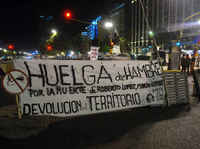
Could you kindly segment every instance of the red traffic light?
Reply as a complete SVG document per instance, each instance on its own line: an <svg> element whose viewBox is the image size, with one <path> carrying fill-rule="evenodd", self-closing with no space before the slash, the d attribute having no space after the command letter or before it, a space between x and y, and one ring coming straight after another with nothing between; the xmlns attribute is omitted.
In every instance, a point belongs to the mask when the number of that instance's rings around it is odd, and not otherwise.
<svg viewBox="0 0 200 149"><path fill-rule="evenodd" d="M47 48L46 46L47 51L49 51L53 50L52 46L51 45L47 45Z"/></svg>
<svg viewBox="0 0 200 149"><path fill-rule="evenodd" d="M9 44L8 47L9 50L14 50L14 45L13 44Z"/></svg>
<svg viewBox="0 0 200 149"><path fill-rule="evenodd" d="M72 14L70 10L66 10L64 13L64 17L67 19L71 19L72 18Z"/></svg>

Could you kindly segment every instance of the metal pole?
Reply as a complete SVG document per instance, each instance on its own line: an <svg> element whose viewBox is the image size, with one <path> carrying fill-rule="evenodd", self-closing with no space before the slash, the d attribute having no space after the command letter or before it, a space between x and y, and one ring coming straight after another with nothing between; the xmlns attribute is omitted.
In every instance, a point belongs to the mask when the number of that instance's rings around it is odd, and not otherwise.
<svg viewBox="0 0 200 149"><path fill-rule="evenodd" d="M133 3L131 3L131 51L133 55Z"/></svg>
<svg viewBox="0 0 200 149"><path fill-rule="evenodd" d="M21 108L19 102L19 95L16 95L16 99L17 109L18 115L18 119L22 119Z"/></svg>

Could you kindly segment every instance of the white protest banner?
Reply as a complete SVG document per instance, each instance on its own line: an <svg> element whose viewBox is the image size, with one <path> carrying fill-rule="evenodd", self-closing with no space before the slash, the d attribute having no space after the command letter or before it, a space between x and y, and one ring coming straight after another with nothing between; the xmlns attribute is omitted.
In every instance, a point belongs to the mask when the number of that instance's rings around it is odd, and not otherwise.
<svg viewBox="0 0 200 149"><path fill-rule="evenodd" d="M91 47L90 56L90 60L98 60L98 55L99 47L95 47L93 46Z"/></svg>
<svg viewBox="0 0 200 149"><path fill-rule="evenodd" d="M157 105L164 104L165 95L164 84L161 75L161 69L159 63L155 61L151 62L147 61L78 61L69 60L67 61L55 60L33 60L29 61L17 60L14 62L15 68L21 70L26 73L29 79L29 86L20 96L21 111L23 115L49 115L66 117L67 116L77 116L107 112L151 105Z"/></svg>

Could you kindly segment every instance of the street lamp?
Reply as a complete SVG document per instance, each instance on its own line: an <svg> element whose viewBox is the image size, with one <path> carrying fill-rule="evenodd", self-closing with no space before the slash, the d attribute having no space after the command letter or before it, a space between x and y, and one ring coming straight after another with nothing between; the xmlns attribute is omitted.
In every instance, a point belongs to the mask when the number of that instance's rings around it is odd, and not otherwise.
<svg viewBox="0 0 200 149"><path fill-rule="evenodd" d="M104 26L106 27L104 28L110 29L108 28L113 28L113 23L111 22L105 22Z"/></svg>
<svg viewBox="0 0 200 149"><path fill-rule="evenodd" d="M150 37L153 37L154 36L154 32L153 31L149 31L148 33Z"/></svg>
<svg viewBox="0 0 200 149"><path fill-rule="evenodd" d="M53 29L51 31L52 34L57 35L57 30Z"/></svg>

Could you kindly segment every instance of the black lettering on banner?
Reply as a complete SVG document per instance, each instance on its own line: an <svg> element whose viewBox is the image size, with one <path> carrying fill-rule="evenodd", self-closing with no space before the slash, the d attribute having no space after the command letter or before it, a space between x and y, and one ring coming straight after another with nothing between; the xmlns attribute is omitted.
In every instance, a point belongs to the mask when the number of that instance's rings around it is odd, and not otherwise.
<svg viewBox="0 0 200 149"><path fill-rule="evenodd" d="M154 102L155 100L155 98L152 93L149 93L146 98L147 103L149 103L149 104Z"/></svg>
<svg viewBox="0 0 200 149"><path fill-rule="evenodd" d="M46 78L45 76L47 85L52 86L56 86L57 85L59 81L57 68L55 64L54 67L54 69L56 78L56 82L55 83L51 83L48 81L53 79L48 77L50 76L48 75L53 75L47 72L47 68L45 64L43 64L43 66L45 74Z"/></svg>
<svg viewBox="0 0 200 149"><path fill-rule="evenodd" d="M126 94L125 97L126 95L126 100L128 107L130 105L134 105L134 100L132 100L131 94Z"/></svg>
<svg viewBox="0 0 200 149"><path fill-rule="evenodd" d="M136 71L134 65L132 68L132 72L130 67L129 64L127 66L124 66L124 71L126 79L127 81L130 77L130 79L133 79L137 77L141 77L141 75L139 71L138 72Z"/></svg>
<svg viewBox="0 0 200 149"><path fill-rule="evenodd" d="M152 70L150 64L146 64L144 65L146 77L148 78L152 78L154 76L152 71L150 70Z"/></svg>
<svg viewBox="0 0 200 149"><path fill-rule="evenodd" d="M92 100L93 96L86 96L86 98L89 102L89 105L90 111L93 111L93 107L92 102L93 104Z"/></svg>
<svg viewBox="0 0 200 149"><path fill-rule="evenodd" d="M117 103L117 107L120 108L120 101L119 103L120 96L118 95L113 95L114 100L116 97Z"/></svg>
<svg viewBox="0 0 200 149"><path fill-rule="evenodd" d="M130 79L133 79L134 77L132 75L129 65L126 67L125 68L124 66L124 71L126 78L126 80L128 80L130 76ZM126 68L129 70L127 71L126 72Z"/></svg>
<svg viewBox="0 0 200 149"><path fill-rule="evenodd" d="M38 114L37 109L37 104L32 104L31 107L32 105L31 109L32 107L32 113L33 115L37 115Z"/></svg>
<svg viewBox="0 0 200 149"><path fill-rule="evenodd" d="M91 85L95 84L96 80L96 79L95 75L89 75L89 78L86 78L85 72L87 72L87 69L85 68L92 68L90 69L94 70L94 67L91 65L86 65L82 67L82 74L83 76L82 77L84 81L85 84L87 85ZM89 81L90 78L92 78L92 81ZM88 77L88 76L87 75L87 77Z"/></svg>
<svg viewBox="0 0 200 149"><path fill-rule="evenodd" d="M48 96L55 96L56 95L53 88L46 88L47 97Z"/></svg>
<svg viewBox="0 0 200 149"><path fill-rule="evenodd" d="M91 87L89 91L91 93L97 93L96 88L96 86L91 86Z"/></svg>
<svg viewBox="0 0 200 149"><path fill-rule="evenodd" d="M115 106L115 102L113 101L114 99L112 95L108 95L106 96L107 98L107 105L108 109L113 109Z"/></svg>
<svg viewBox="0 0 200 149"><path fill-rule="evenodd" d="M121 90L121 87L118 85L113 85L111 86L97 86L97 91L100 92L109 92L114 91Z"/></svg>
<svg viewBox="0 0 200 149"><path fill-rule="evenodd" d="M160 65L157 69L157 66L158 62L153 63L152 61L150 64L146 64L144 65L145 67L145 73L147 78L153 78L157 76L160 76L162 74L158 71L160 71Z"/></svg>
<svg viewBox="0 0 200 149"><path fill-rule="evenodd" d="M126 100L125 96L127 95L121 95L120 98L120 100L122 107L126 107L127 106L126 104Z"/></svg>
<svg viewBox="0 0 200 149"><path fill-rule="evenodd" d="M135 66L130 66L129 64L126 66L124 66L124 72L125 76L124 74L126 80L133 79L137 77L142 77L142 75L145 75L146 78L153 78L157 76L160 76L161 74L160 66L157 61L156 63L155 61L155 63L151 62L150 64L147 64ZM118 75L115 78L116 81L123 80L123 75L121 75L118 71Z"/></svg>
<svg viewBox="0 0 200 149"><path fill-rule="evenodd" d="M151 91L153 91L153 95L155 96L158 101L161 100L165 99L164 98L164 88L162 87L158 87L160 88L155 88Z"/></svg>
<svg viewBox="0 0 200 149"><path fill-rule="evenodd" d="M57 109L58 107L57 113L64 113L64 105L63 107L64 104L62 102L60 107L59 103L57 103ZM53 110L55 111L57 110ZM55 112L55 113L56 113L57 112Z"/></svg>
<svg viewBox="0 0 200 149"><path fill-rule="evenodd" d="M115 78L116 81L123 81L125 77L126 79L126 76L125 75L121 75L118 71L118 74Z"/></svg>
<svg viewBox="0 0 200 149"><path fill-rule="evenodd" d="M46 103L46 112L47 114L51 114L52 112L52 108L51 103Z"/></svg>
<svg viewBox="0 0 200 149"><path fill-rule="evenodd" d="M126 85L122 84L122 90L131 90L135 89L136 91L137 87L137 84L124 84Z"/></svg>
<svg viewBox="0 0 200 149"><path fill-rule="evenodd" d="M42 66L41 64L37 65L39 66L40 74L35 74L31 73L28 63L25 61L24 60L24 64L27 70L28 74L29 78L28 76L29 80L29 86L32 87L32 79L33 77L42 79L42 87L45 87L45 76L43 71Z"/></svg>
<svg viewBox="0 0 200 149"><path fill-rule="evenodd" d="M77 79L75 71L73 66L71 66L71 68L73 79L73 85L83 85L83 83L79 82L77 82Z"/></svg>
<svg viewBox="0 0 200 149"><path fill-rule="evenodd" d="M42 89L28 89L30 97L34 97L45 96Z"/></svg>
<svg viewBox="0 0 200 149"><path fill-rule="evenodd" d="M105 96L100 96L100 99L101 109L107 109L106 99Z"/></svg>
<svg viewBox="0 0 200 149"><path fill-rule="evenodd" d="M86 86L81 86L77 87L71 86L73 87L69 87L69 94L81 94L79 93L85 94L86 92Z"/></svg>
<svg viewBox="0 0 200 149"><path fill-rule="evenodd" d="M56 94L59 95L63 95L64 93L64 95L68 93L68 88L66 87L57 86L56 89Z"/></svg>
<svg viewBox="0 0 200 149"><path fill-rule="evenodd" d="M134 100L135 99L137 105L140 105L141 103L140 94L139 93L135 93L134 96ZM131 95L133 96L133 94ZM132 98L133 98L133 97L132 97Z"/></svg>
<svg viewBox="0 0 200 149"><path fill-rule="evenodd" d="M45 106L41 106L39 105L38 107L41 114L44 114L45 112Z"/></svg>
<svg viewBox="0 0 200 149"><path fill-rule="evenodd" d="M139 75L139 74L135 69L135 67L132 67L132 75L134 78L137 77L141 77L141 75Z"/></svg>
<svg viewBox="0 0 200 149"><path fill-rule="evenodd" d="M111 82L112 82L112 78L110 74L109 74L103 64L101 67L99 76L97 82L99 85L99 81L102 79L109 79L110 81ZM106 74L106 76L101 76L103 75L101 74ZM103 73L103 72L104 72L105 73Z"/></svg>
<svg viewBox="0 0 200 149"><path fill-rule="evenodd" d="M31 115L31 106L28 104L24 104L23 107L23 115Z"/></svg>
<svg viewBox="0 0 200 149"><path fill-rule="evenodd" d="M69 74L68 73L64 73L63 70L64 68L68 68L68 65L59 65L60 76L61 80L61 84L64 85L72 85L70 83L64 82L64 79L65 77L69 77Z"/></svg>
<svg viewBox="0 0 200 149"><path fill-rule="evenodd" d="M79 94L77 90L73 87L69 87L69 94Z"/></svg>
<svg viewBox="0 0 200 149"><path fill-rule="evenodd" d="M49 114L71 114L80 112L82 108L82 104L80 100L76 101L75 100L73 101L58 102L54 102L42 103L43 104L39 103L27 104L23 104L23 115L32 115Z"/></svg>
<svg viewBox="0 0 200 149"><path fill-rule="evenodd" d="M101 110L99 106L100 104L97 99L98 96L94 96L95 99L94 99L96 110L97 111Z"/></svg>
<svg viewBox="0 0 200 149"><path fill-rule="evenodd" d="M141 69L138 65L137 67L137 72L138 70L139 77L142 77L142 74L140 73L145 72L145 67L143 65Z"/></svg>
<svg viewBox="0 0 200 149"><path fill-rule="evenodd" d="M86 98L88 101L91 112L94 111L100 111L114 109L124 108L131 107L134 105L141 105L142 103L141 98L140 100L140 95L139 93L127 94L113 94L113 93L110 95L92 96L86 96Z"/></svg>
<svg viewBox="0 0 200 149"><path fill-rule="evenodd" d="M154 64L152 61L151 65L152 63L153 67L155 70L154 70L159 77L162 73L161 68L161 67L158 61L157 60Z"/></svg>

